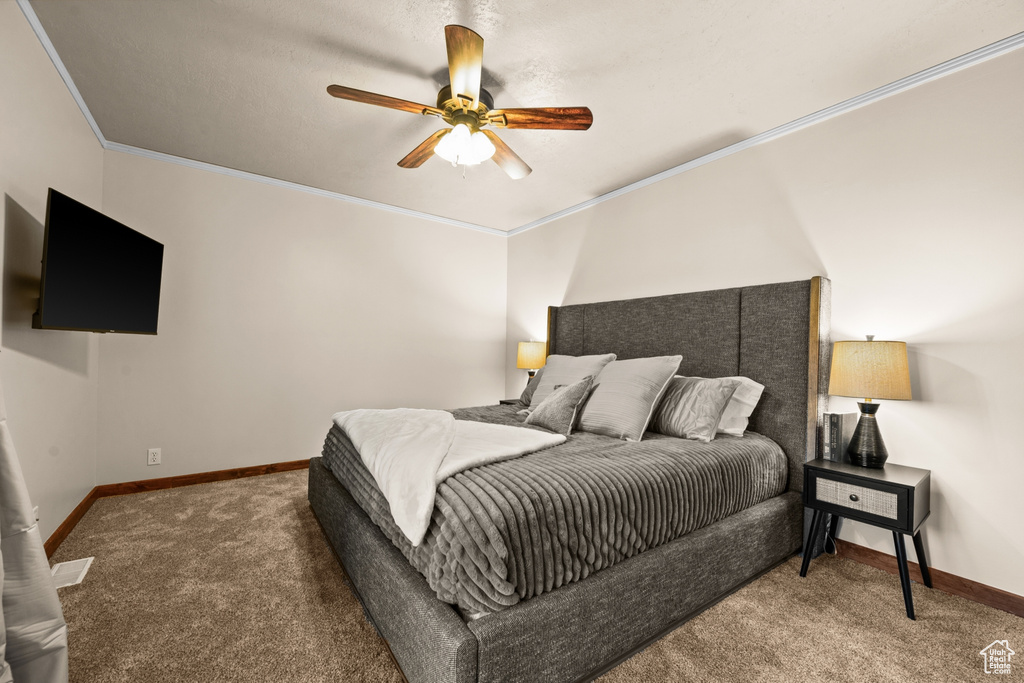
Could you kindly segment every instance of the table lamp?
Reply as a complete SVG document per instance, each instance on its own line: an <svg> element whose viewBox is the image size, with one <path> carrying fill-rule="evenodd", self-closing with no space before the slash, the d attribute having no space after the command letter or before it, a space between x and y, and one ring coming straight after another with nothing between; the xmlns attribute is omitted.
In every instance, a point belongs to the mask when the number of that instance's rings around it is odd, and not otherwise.
<svg viewBox="0 0 1024 683"><path fill-rule="evenodd" d="M546 342L530 341L525 342L519 342L518 346L517 363L517 368L522 369L528 369L528 375L532 379L536 373L536 371L544 366L546 362L547 350L547 346Z"/></svg>
<svg viewBox="0 0 1024 683"><path fill-rule="evenodd" d="M873 399L902 400L912 400L906 348L905 342L891 341L876 341L869 335L866 341L843 341L834 343L828 394L865 399L857 404L862 412L847 451L852 464L870 468L882 468L888 456L887 451L878 428L875 415L879 407Z"/></svg>

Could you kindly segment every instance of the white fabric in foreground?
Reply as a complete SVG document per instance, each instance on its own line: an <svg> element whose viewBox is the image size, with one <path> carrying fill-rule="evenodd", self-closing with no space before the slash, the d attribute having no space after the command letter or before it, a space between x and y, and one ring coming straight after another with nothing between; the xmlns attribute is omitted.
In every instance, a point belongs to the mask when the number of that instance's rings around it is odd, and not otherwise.
<svg viewBox="0 0 1024 683"><path fill-rule="evenodd" d="M61 608L21 470L7 424L5 408L0 394L0 541L2 600L0 615L0 683L58 683L68 681L67 630Z"/></svg>
<svg viewBox="0 0 1024 683"><path fill-rule="evenodd" d="M336 413L332 419L350 440L387 501L396 524L415 547L421 543L431 519L437 485L450 476L470 468L535 452L565 442L565 436L524 428L457 420L446 411L399 408L388 410L363 409Z"/></svg>

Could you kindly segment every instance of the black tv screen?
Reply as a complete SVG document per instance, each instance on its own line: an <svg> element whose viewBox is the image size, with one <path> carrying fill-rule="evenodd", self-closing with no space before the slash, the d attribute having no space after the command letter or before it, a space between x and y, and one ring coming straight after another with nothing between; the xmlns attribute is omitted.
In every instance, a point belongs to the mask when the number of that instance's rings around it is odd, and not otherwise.
<svg viewBox="0 0 1024 683"><path fill-rule="evenodd" d="M163 250L162 244L50 188L48 199L44 243L40 305L34 320L34 327L47 329L156 334L157 329Z"/></svg>

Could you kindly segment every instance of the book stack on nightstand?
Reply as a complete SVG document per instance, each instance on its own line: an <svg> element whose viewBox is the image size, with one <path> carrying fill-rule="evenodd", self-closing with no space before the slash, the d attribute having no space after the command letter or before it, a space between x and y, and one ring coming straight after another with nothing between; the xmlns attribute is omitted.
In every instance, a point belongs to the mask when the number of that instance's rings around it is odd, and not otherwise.
<svg viewBox="0 0 1024 683"><path fill-rule="evenodd" d="M848 413L824 413L822 420L821 441L819 452L824 460L849 463L849 458L846 453L859 419L859 413L852 412Z"/></svg>

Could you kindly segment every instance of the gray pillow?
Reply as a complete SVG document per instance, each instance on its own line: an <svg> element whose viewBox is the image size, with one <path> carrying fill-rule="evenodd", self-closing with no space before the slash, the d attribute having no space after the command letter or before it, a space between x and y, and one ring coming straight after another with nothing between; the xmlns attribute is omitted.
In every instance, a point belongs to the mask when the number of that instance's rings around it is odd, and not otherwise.
<svg viewBox="0 0 1024 683"><path fill-rule="evenodd" d="M671 379L651 424L651 430L667 435L707 442L713 439L725 409L740 383L736 380L729 378L708 379L678 376Z"/></svg>
<svg viewBox="0 0 1024 683"><path fill-rule="evenodd" d="M586 398L592 385L593 377L589 376L574 384L557 388L527 416L525 423L539 426L560 434L570 435L576 422L580 406Z"/></svg>
<svg viewBox="0 0 1024 683"><path fill-rule="evenodd" d="M615 354L579 356L552 355L547 358L543 375L539 381L531 400L531 410L551 394L557 386L573 384L588 376L597 376L606 365L615 359Z"/></svg>
<svg viewBox="0 0 1024 683"><path fill-rule="evenodd" d="M667 385L678 369L682 357L677 355L616 361L610 363L604 367L594 381L594 389L580 416L579 430L615 437L631 441L640 441L652 417L654 411Z"/></svg>
<svg viewBox="0 0 1024 683"><path fill-rule="evenodd" d="M540 368L528 382L519 399L520 405L527 406L531 405L531 400L540 381L544 369Z"/></svg>

